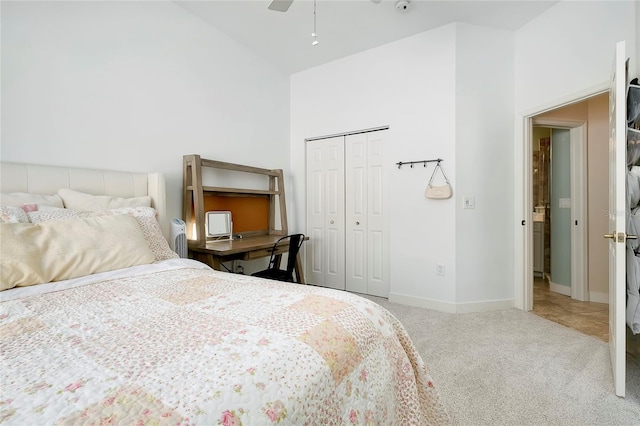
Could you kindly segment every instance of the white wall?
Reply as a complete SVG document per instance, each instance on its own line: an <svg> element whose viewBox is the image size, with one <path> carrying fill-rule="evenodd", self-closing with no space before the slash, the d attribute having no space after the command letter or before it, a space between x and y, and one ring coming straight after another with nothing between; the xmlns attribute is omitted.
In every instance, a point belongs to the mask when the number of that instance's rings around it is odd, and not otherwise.
<svg viewBox="0 0 640 426"><path fill-rule="evenodd" d="M639 73L637 53L636 22L638 2L630 1L562 1L517 31L515 37L515 99L516 113L537 108L608 81L611 75L616 42L626 40L628 54L631 58L631 69Z"/></svg>
<svg viewBox="0 0 640 426"><path fill-rule="evenodd" d="M292 172L298 181L304 180L304 138L386 125L390 126L391 156L386 160L390 165L396 162L440 158L454 189L454 197L446 201L424 199L424 189L434 167L391 168L389 201L391 205L391 262L390 300L456 312L460 303L473 302L478 304L461 309L478 310L488 302L498 301L501 307L512 306L513 293L512 246L512 232L506 224L513 217L512 164L495 158L496 149L511 159L513 99L513 34L461 24L452 24L293 75L291 87L291 110ZM462 211L462 194L476 195L476 209ZM445 265L446 276L436 276L436 263ZM295 218L304 223L304 211Z"/></svg>
<svg viewBox="0 0 640 426"><path fill-rule="evenodd" d="M524 261L523 254L526 241L523 227L518 223L530 213L524 210L524 175L528 169L526 162L523 132L524 116L536 113L599 90L606 90L611 74L616 42L625 40L627 44L627 54L630 58L631 74L640 75L640 49L638 37L640 22L640 3L636 1L563 1L554 6L515 33L515 64L514 187L515 195L514 240L515 262L514 274L516 306L524 307L523 280Z"/></svg>
<svg viewBox="0 0 640 426"><path fill-rule="evenodd" d="M512 145L514 93L514 63L513 59L514 39L513 33L474 26L458 24L456 38L456 174L457 178L455 235L456 241L456 299L458 303L472 303L466 309L473 310L513 306L513 228L510 224L513 220L513 149ZM475 200L475 209L463 209L463 196L473 196ZM484 304L472 305L480 300ZM458 311L463 311L464 307L458 307Z"/></svg>
<svg viewBox="0 0 640 426"><path fill-rule="evenodd" d="M292 75L291 80L291 171L296 184L296 196L299 207L304 205L305 159L305 138L388 125L391 157L385 160L390 164L406 161L442 158L455 192L456 182L455 138L455 25L449 25ZM403 296L453 303L455 299L455 199L436 201L424 199L424 190L433 168L432 164L428 169L404 167L400 170L392 166L390 176L390 197L391 291L397 300ZM305 211L300 208L294 218L305 229ZM436 276L436 263L445 264L446 276Z"/></svg>
<svg viewBox="0 0 640 426"><path fill-rule="evenodd" d="M289 79L261 58L171 2L2 2L2 93L1 160L6 161L137 171L160 171L167 174L168 215L181 218L182 160L183 154L199 154L203 157L270 168L289 168Z"/></svg>

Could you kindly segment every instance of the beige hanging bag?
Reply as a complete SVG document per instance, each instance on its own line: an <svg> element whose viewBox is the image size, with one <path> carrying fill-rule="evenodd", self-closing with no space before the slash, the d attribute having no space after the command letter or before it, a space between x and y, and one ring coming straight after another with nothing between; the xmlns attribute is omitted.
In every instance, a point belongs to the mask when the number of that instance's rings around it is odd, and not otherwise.
<svg viewBox="0 0 640 426"><path fill-rule="evenodd" d="M425 197L432 199L449 199L452 195L452 188L444 171L440 164L439 160L436 165L425 191ZM433 185L433 181L435 176L439 168L445 180L445 185Z"/></svg>

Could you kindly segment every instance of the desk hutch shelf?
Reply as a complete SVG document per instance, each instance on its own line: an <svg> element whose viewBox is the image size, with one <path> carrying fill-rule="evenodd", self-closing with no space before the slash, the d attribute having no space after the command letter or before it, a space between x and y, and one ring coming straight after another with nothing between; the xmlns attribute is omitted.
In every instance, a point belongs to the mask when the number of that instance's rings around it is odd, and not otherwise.
<svg viewBox="0 0 640 426"><path fill-rule="evenodd" d="M187 236L190 249L205 248L213 243L207 240L205 230L205 212L213 210L231 210L234 224L233 234L248 237L267 235L281 236L286 235L288 231L286 210L285 189L283 179L283 171L279 169L266 169L200 158L200 155L184 155L183 160L183 187L184 191L183 208L183 216L186 223ZM203 185L203 170L206 168L254 174L268 179L268 189L257 189L210 186ZM279 215L279 228L276 228L276 215Z"/></svg>
<svg viewBox="0 0 640 426"><path fill-rule="evenodd" d="M279 238L288 234L288 228L286 211L285 189L282 169L265 169L236 164L204 159L197 155L184 155L183 160L183 217L186 223L186 230L190 257L207 264L216 270L220 270L222 262L238 260L252 260L275 255L278 266L282 255L287 252L290 246L285 242L278 242ZM203 171L207 168L258 175L258 180L267 179L261 185L267 189L255 189L214 186L204 186L203 181ZM224 240L208 240L205 231L205 212L216 210L231 211L233 226L233 238ZM304 283L304 275L299 252L295 266L296 282Z"/></svg>

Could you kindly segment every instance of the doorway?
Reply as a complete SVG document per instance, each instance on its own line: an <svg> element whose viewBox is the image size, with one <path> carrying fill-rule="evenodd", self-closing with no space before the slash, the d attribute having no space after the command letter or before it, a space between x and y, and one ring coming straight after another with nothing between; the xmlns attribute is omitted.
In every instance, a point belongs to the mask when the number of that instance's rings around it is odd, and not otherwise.
<svg viewBox="0 0 640 426"><path fill-rule="evenodd" d="M608 339L608 316L606 300L607 268L597 267L592 262L601 266L591 249L601 243L597 229L602 225L606 231L606 204L608 191L606 179L608 164L603 160L598 169L596 159L606 159L608 140L608 94L604 93L569 105L550 110L530 117L529 142L531 162L531 183L527 197L531 206L534 229L529 249L534 253L529 283L524 290L530 302L529 307L535 314L602 339ZM544 268L542 274L536 261L541 255L535 251L541 240L535 226L545 234ZM565 182L565 189L552 194L555 173L556 183L566 169L571 169L569 182ZM564 163L555 165L555 172L551 165L553 150L553 131L557 134L556 156L565 156ZM554 229L558 233L564 232L571 236L555 239L572 242L565 246L552 244ZM549 153L545 151L547 141L541 129L549 129ZM569 137L569 143L561 141L563 137ZM555 274L550 272L555 262ZM542 174L547 174L547 185Z"/></svg>

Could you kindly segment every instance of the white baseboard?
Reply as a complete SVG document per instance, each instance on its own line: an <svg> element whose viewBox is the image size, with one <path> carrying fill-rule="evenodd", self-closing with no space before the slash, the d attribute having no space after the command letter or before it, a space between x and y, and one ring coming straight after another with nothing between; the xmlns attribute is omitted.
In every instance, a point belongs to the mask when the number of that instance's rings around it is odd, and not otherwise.
<svg viewBox="0 0 640 426"><path fill-rule="evenodd" d="M550 281L549 280L550 287L550 291L551 291L568 296L571 296L571 287L562 285L556 284Z"/></svg>
<svg viewBox="0 0 640 426"><path fill-rule="evenodd" d="M388 300L390 302L436 310L443 312L460 314L465 313L494 311L497 310L515 308L515 299L498 300L475 302L455 303L418 297L395 293L389 293Z"/></svg>
<svg viewBox="0 0 640 426"><path fill-rule="evenodd" d="M456 313L455 305L454 303L423 298L390 292L388 298L389 302L424 308L437 310L442 312L451 313Z"/></svg>
<svg viewBox="0 0 640 426"><path fill-rule="evenodd" d="M604 303L608 304L609 300L609 296L608 293L590 291L589 294L589 301L594 302L600 303Z"/></svg>

